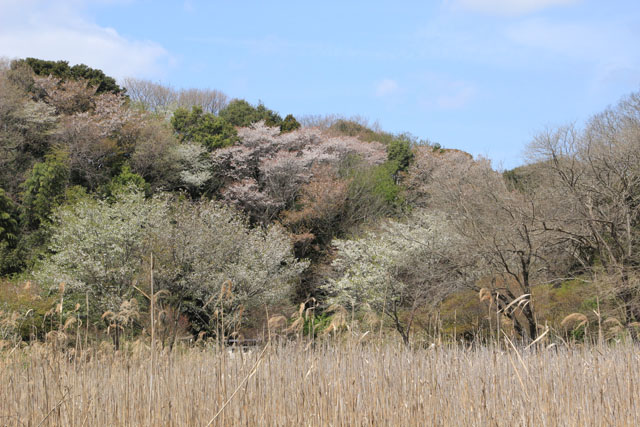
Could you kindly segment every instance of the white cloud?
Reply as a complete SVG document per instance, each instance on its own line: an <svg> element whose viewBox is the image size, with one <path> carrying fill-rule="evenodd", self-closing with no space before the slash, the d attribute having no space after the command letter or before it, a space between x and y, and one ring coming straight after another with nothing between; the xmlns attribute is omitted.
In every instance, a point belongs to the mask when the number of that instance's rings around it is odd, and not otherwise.
<svg viewBox="0 0 640 427"><path fill-rule="evenodd" d="M417 103L426 110L459 110L465 108L476 98L477 92L476 86L467 81L454 79L449 76L438 73L426 72L418 79L415 90L418 95Z"/></svg>
<svg viewBox="0 0 640 427"><path fill-rule="evenodd" d="M377 84L375 88L375 92L376 96L380 97L384 97L393 95L397 93L399 89L399 85L395 80L389 79L384 79Z"/></svg>
<svg viewBox="0 0 640 427"><path fill-rule="evenodd" d="M183 7L185 11L190 13L195 12L195 7L192 0L184 0Z"/></svg>
<svg viewBox="0 0 640 427"><path fill-rule="evenodd" d="M598 60L607 57L615 56L617 51L627 44L620 40L614 40L625 38L613 28L606 28L601 25L594 25L587 23L563 22L554 22L543 19L527 19L514 24L507 28L506 33L509 39L523 46L545 50L574 58Z"/></svg>
<svg viewBox="0 0 640 427"><path fill-rule="evenodd" d="M517 73L527 73L531 70L569 73L591 81L590 85L597 86L625 85L631 88L637 88L640 81L640 51L637 47L640 42L640 34L634 14L623 15L617 12L611 15L595 14L591 16L569 17L549 15L518 18L502 22L457 14L442 14L424 25L415 35L415 39L405 43L415 51L432 61L461 61L470 70L477 65L502 72Z"/></svg>
<svg viewBox="0 0 640 427"><path fill-rule="evenodd" d="M452 82L448 88L448 92L440 94L436 99L436 104L439 109L446 110L454 110L463 108L472 101L476 94L476 90L474 86L464 82Z"/></svg>
<svg viewBox="0 0 640 427"><path fill-rule="evenodd" d="M464 10L489 14L512 16L523 15L551 7L556 6L564 6L577 3L581 0L453 0L451 3L454 9Z"/></svg>
<svg viewBox="0 0 640 427"><path fill-rule="evenodd" d="M540 19L529 19L517 23L509 27L506 32L507 36L513 41L517 43L528 47L539 48L546 50L564 54L568 53L572 56L580 56L584 54L584 49L583 45L590 44L589 40L593 38L590 30L582 25L565 23L559 24Z"/></svg>
<svg viewBox="0 0 640 427"><path fill-rule="evenodd" d="M85 17L81 12L84 5L80 0L65 0L57 2L51 2L43 0L0 0L0 56L11 57L34 57L53 60L67 60L72 64L83 63L91 67L102 69L106 74L119 78L130 76L153 78L161 78L171 59L167 51L160 45L151 41L129 39L119 34L115 29L100 26Z"/></svg>
<svg viewBox="0 0 640 427"><path fill-rule="evenodd" d="M595 72L599 81L629 80L631 74L636 74L640 66L640 53L637 49L638 35L632 26L621 23L558 23L540 19L528 19L513 25L507 30L507 36L515 43L527 48L551 54L560 59L578 61L594 66Z"/></svg>

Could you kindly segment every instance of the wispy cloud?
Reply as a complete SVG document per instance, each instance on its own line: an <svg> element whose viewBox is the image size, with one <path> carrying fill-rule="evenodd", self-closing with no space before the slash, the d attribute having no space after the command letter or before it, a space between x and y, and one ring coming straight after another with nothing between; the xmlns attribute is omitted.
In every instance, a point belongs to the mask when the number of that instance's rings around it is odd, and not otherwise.
<svg viewBox="0 0 640 427"><path fill-rule="evenodd" d="M172 60L166 49L152 41L130 39L119 34L115 29L98 25L82 15L83 2L75 0L64 0L56 3L42 0L3 0L0 4L0 56L15 57L36 57L46 59L64 59L73 64L82 63L98 68L117 78L132 76L160 78Z"/></svg>
<svg viewBox="0 0 640 427"><path fill-rule="evenodd" d="M577 3L581 0L453 0L448 2L454 10L463 10L495 15L512 16L524 15L551 7L558 6L565 6Z"/></svg>
<svg viewBox="0 0 640 427"><path fill-rule="evenodd" d="M468 83L464 82L452 82L447 89L447 91L437 96L435 101L438 108L445 110L451 110L463 108L472 101L475 96L477 91L475 87Z"/></svg>
<svg viewBox="0 0 640 427"><path fill-rule="evenodd" d="M385 97L393 95L399 92L399 85L395 80L391 79L384 79L376 84L375 89L375 93L377 97Z"/></svg>
<svg viewBox="0 0 640 427"><path fill-rule="evenodd" d="M267 34L261 37L253 38L234 38L214 36L210 37L184 37L184 41L209 45L227 47L250 52L253 54L270 56L275 55L287 55L338 58L373 60L391 60L398 59L403 53L370 48L359 47L346 44L335 44L322 41L294 40L285 38L272 34Z"/></svg>
<svg viewBox="0 0 640 427"><path fill-rule="evenodd" d="M183 9L188 12L190 13L195 12L195 7L192 0L184 0L183 5Z"/></svg>
<svg viewBox="0 0 640 427"><path fill-rule="evenodd" d="M417 100L418 105L427 110L457 110L465 108L476 98L478 90L472 82L452 78L452 77L438 73L424 73L418 80L415 85L415 90L418 97Z"/></svg>
<svg viewBox="0 0 640 427"><path fill-rule="evenodd" d="M637 57L636 49L629 45L630 40L635 45L634 36L618 24L614 25L588 22L559 22L546 19L538 18L524 20L511 25L507 28L506 33L510 40L527 47L535 48L564 55L573 58L595 61L608 61L615 58L620 59L624 57Z"/></svg>
<svg viewBox="0 0 640 427"><path fill-rule="evenodd" d="M569 60L582 62L593 67L594 72L599 83L615 81L621 79L629 80L630 74L635 74L636 80L640 70L640 52L637 48L637 44L640 38L636 30L632 27L619 22L614 23L574 22L558 22L542 19L528 19L510 26L505 33L514 43L527 48L537 53L546 53L564 61Z"/></svg>

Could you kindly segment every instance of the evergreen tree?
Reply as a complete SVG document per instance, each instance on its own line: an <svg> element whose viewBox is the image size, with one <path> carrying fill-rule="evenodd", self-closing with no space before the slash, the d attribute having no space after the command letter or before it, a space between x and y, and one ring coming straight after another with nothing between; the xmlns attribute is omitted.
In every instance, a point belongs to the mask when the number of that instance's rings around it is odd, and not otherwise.
<svg viewBox="0 0 640 427"><path fill-rule="evenodd" d="M202 144L210 150L231 146L237 139L237 132L233 126L223 118L210 113L203 113L201 106L194 106L190 112L184 108L180 108L175 111L171 121L174 129L182 141L198 142Z"/></svg>
<svg viewBox="0 0 640 427"><path fill-rule="evenodd" d="M114 177L104 188L105 195L112 199L116 194L125 190L131 187L135 187L138 191L143 191L147 196L150 192L150 187L143 177L138 174L131 171L130 165L126 163L122 166L120 174Z"/></svg>
<svg viewBox="0 0 640 427"><path fill-rule="evenodd" d="M302 126L301 125L296 119L293 115L289 114L285 118L280 126L282 132L284 133L293 131L298 129Z"/></svg>
<svg viewBox="0 0 640 427"><path fill-rule="evenodd" d="M397 172L406 171L414 155L411 149L411 143L409 140L401 138L395 138L387 147L388 161L394 163L396 167L394 174Z"/></svg>
<svg viewBox="0 0 640 427"><path fill-rule="evenodd" d="M16 209L11 199L7 197L4 190L0 187L0 246L4 243L8 245L13 245L17 239L18 229L18 223L16 217Z"/></svg>
<svg viewBox="0 0 640 427"><path fill-rule="evenodd" d="M30 229L36 229L44 222L48 221L53 208L60 204L64 200L64 195L68 180L69 172L62 155L49 155L44 162L39 162L34 165L30 175L23 185L23 200L21 218L26 227Z"/></svg>
<svg viewBox="0 0 640 427"><path fill-rule="evenodd" d="M270 127L279 127L282 125L283 121L279 114L267 108L261 103L256 107L255 107L246 101L241 99L233 99L226 107L220 111L219 115L233 125L240 127L246 127L254 123L261 121L265 121L265 124Z"/></svg>
<svg viewBox="0 0 640 427"><path fill-rule="evenodd" d="M103 93L110 92L116 94L125 93L124 89L117 85L116 80L112 77L105 75L103 71L89 67L83 64L69 66L68 61L51 61L34 58L27 58L13 61L11 65L12 69L16 69L25 64L29 66L33 71L37 75L46 77L50 75L57 77L63 80L73 80L86 79L91 86L97 87L96 93Z"/></svg>

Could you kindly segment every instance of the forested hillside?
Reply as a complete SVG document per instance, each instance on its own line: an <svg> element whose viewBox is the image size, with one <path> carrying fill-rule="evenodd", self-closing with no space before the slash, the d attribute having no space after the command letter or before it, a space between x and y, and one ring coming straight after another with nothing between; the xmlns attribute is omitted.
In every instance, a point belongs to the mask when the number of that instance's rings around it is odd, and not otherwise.
<svg viewBox="0 0 640 427"><path fill-rule="evenodd" d="M456 339L488 340L503 333L528 342L546 334L579 340L596 333L599 339L635 338L640 319L640 256L640 95L636 92L591 118L583 128L568 126L542 131L528 144L528 164L510 171L495 171L489 161L406 134L389 134L359 118L284 116L261 103L256 105L211 89L176 89L136 78L119 82L92 67L28 58L0 63L0 341L41 339L75 319L96 337L109 337L115 342L148 334L151 297L157 303L160 339L170 347L184 337L224 339L234 336L256 337L266 328L283 336L335 336L348 329L398 334L406 344L424 342L435 334Z"/></svg>

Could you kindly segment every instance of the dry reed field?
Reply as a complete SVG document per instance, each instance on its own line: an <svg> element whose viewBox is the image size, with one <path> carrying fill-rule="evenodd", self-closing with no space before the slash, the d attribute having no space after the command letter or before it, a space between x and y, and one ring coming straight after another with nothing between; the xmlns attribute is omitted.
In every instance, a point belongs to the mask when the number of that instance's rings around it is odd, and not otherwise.
<svg viewBox="0 0 640 427"><path fill-rule="evenodd" d="M104 349L95 351L83 361L63 356L41 345L3 354L0 364L0 425L17 426L57 425L74 426L118 426L151 425L174 426L239 425L283 426L292 425L314 426L391 425L539 426L640 425L640 354L636 346L628 344L611 347L586 347L528 350L511 348L481 347L470 349L448 347L414 350L394 345L325 344L314 348L291 344L287 346L270 345L247 353L198 348L157 355L151 380L150 359L148 347L140 346L126 356Z"/></svg>

